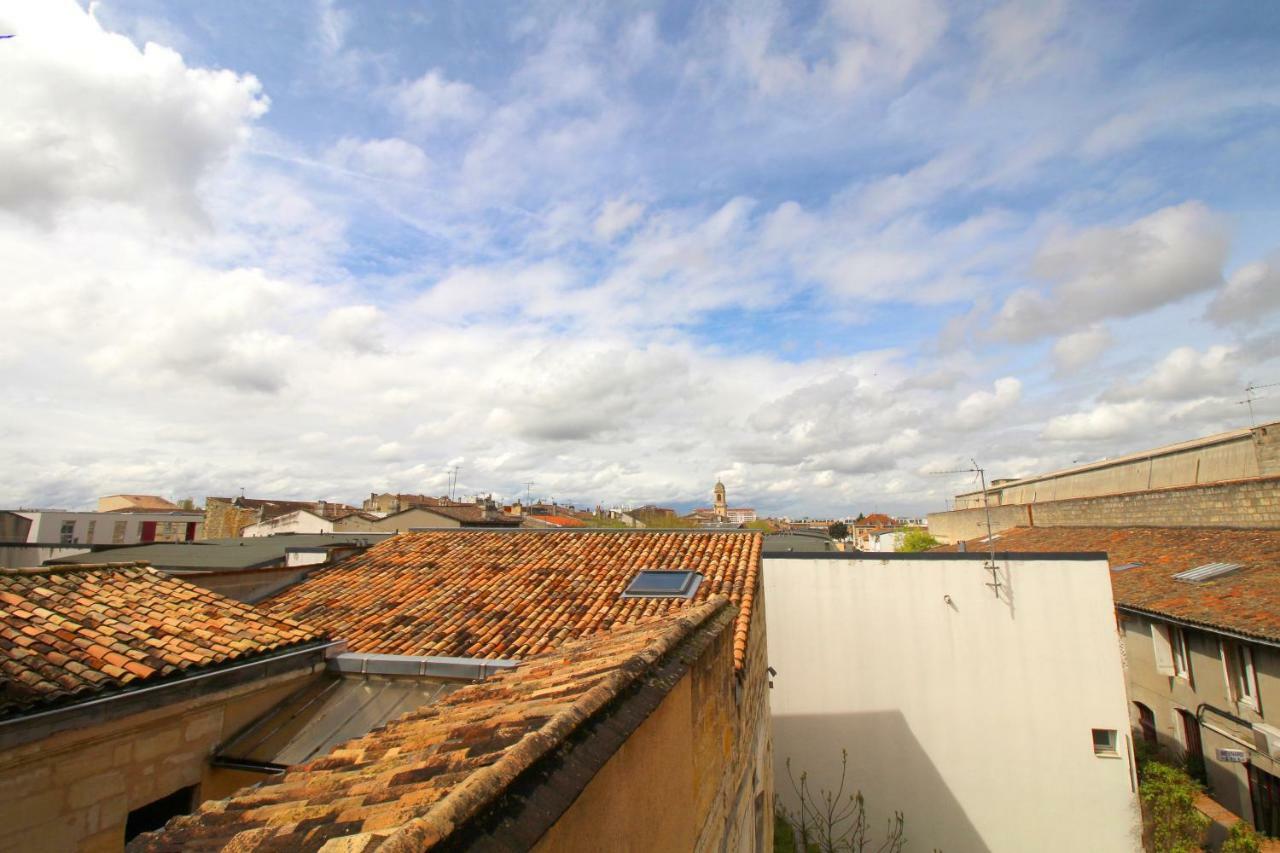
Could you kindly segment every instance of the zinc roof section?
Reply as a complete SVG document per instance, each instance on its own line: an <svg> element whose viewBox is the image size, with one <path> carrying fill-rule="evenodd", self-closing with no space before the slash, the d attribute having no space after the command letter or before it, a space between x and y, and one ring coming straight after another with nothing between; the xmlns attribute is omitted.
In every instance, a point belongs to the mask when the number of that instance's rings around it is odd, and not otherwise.
<svg viewBox="0 0 1280 853"><path fill-rule="evenodd" d="M321 626L346 640L354 652L487 658L525 658L557 647L565 641L672 612L723 594L739 608L734 637L735 666L744 667L753 603L760 570L762 535L754 533L540 530L497 531L454 529L400 534L330 568L318 570L303 581L258 604L271 612ZM692 599L621 597L629 582L643 569L682 569L701 573L704 579Z"/></svg>
<svg viewBox="0 0 1280 853"><path fill-rule="evenodd" d="M999 550L1014 552L1107 552L1111 565L1136 564L1127 569L1110 573L1115 604L1247 636L1280 643L1280 530L1195 527L1031 527L1002 531ZM1173 575L1212 563L1235 562L1246 568L1194 583L1178 581ZM982 538L969 543L969 551L982 550ZM954 545L934 550L957 550Z"/></svg>
<svg viewBox="0 0 1280 853"><path fill-rule="evenodd" d="M68 704L98 693L129 688L143 682L252 657L324 638L317 630L135 564L0 570L0 719L20 716L29 711Z"/></svg>

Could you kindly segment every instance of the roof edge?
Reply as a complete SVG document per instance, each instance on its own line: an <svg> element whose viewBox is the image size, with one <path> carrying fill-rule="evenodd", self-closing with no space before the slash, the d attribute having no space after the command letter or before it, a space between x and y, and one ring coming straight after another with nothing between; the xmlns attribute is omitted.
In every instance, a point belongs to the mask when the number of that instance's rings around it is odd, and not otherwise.
<svg viewBox="0 0 1280 853"><path fill-rule="evenodd" d="M542 727L528 734L504 754L498 761L471 774L428 812L405 823L378 848L387 853L409 853L443 840L494 804L494 791L506 791L519 777L556 748L663 659L716 617L721 617L722 629L730 626L737 611L726 596L716 596L699 606L682 612L654 642L637 652L566 709L551 717Z"/></svg>

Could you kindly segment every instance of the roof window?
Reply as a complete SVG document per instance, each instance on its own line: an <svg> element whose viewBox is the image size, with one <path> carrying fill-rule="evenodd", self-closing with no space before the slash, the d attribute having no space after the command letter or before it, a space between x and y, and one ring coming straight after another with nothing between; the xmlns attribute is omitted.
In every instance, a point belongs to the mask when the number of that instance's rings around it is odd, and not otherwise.
<svg viewBox="0 0 1280 853"><path fill-rule="evenodd" d="M1201 582L1231 574L1242 568L1241 564L1216 562L1199 566L1173 575L1174 580L1192 583Z"/></svg>
<svg viewBox="0 0 1280 853"><path fill-rule="evenodd" d="M703 576L697 572L682 570L641 570L632 580L622 594L622 598L692 598L701 582Z"/></svg>

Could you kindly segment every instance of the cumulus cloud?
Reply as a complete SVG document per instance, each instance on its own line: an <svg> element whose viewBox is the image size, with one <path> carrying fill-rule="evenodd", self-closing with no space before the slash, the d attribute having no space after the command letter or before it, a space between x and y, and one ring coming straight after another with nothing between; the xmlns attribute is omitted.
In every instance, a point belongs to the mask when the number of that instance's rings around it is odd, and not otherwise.
<svg viewBox="0 0 1280 853"><path fill-rule="evenodd" d="M1007 412L1021 399L1022 389L1021 381L1013 377L1003 377L995 381L991 391L981 390L969 394L956 407L953 421L960 429L972 429L992 425L994 419Z"/></svg>
<svg viewBox="0 0 1280 853"><path fill-rule="evenodd" d="M1180 401L1212 396L1234 395L1240 387L1238 351L1233 347L1218 345L1201 352L1192 347L1180 347L1170 352L1150 370L1146 376L1136 382L1122 381L1104 394L1104 400L1143 400Z"/></svg>
<svg viewBox="0 0 1280 853"><path fill-rule="evenodd" d="M0 53L0 75L6 82L0 105L0 208L44 221L68 205L85 200L123 201L165 215L200 216L197 184L246 137L250 123L266 111L268 102L253 75L190 67L175 50L149 42L140 49L122 35L108 32L73 0L49 0L45 2L9 4L0 11L0 29L15 35Z"/></svg>
<svg viewBox="0 0 1280 853"><path fill-rule="evenodd" d="M1219 217L1197 201L1164 208L1122 227L1096 228L1053 236L1041 248L1034 263L1034 273L1051 284L1047 291L1023 289L1011 295L996 316L993 334L1011 341L1027 341L1106 318L1135 316L1220 285L1228 246L1227 232Z"/></svg>
<svg viewBox="0 0 1280 853"><path fill-rule="evenodd" d="M1232 325L1255 326L1280 309L1280 253L1275 253L1266 259L1246 265L1235 272L1210 304L1206 312L1207 319L1220 326Z"/></svg>
<svg viewBox="0 0 1280 853"><path fill-rule="evenodd" d="M1114 344L1113 337L1107 328L1101 324L1095 324L1087 328L1063 336L1054 343L1052 355L1056 371L1061 374L1070 374L1095 361Z"/></svg>
<svg viewBox="0 0 1280 853"><path fill-rule="evenodd" d="M418 127L433 128L454 123L467 123L479 117L483 110L483 99L474 87L462 81L448 79L440 69L432 69L416 79L401 84L394 92L393 101L405 118Z"/></svg>

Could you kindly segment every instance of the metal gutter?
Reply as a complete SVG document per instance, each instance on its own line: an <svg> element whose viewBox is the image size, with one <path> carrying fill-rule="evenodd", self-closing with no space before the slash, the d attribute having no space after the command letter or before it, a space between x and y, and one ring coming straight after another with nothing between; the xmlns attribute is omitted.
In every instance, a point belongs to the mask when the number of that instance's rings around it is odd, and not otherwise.
<svg viewBox="0 0 1280 853"><path fill-rule="evenodd" d="M1131 605L1123 605L1117 602L1115 606L1117 611L1159 620L1184 627L1190 628L1244 642L1276 648L1280 648L1280 641L1268 638L1264 638L1172 616L1156 611L1148 610Z"/></svg>
<svg viewBox="0 0 1280 853"><path fill-rule="evenodd" d="M318 643L313 643L278 654L262 657L173 679L166 679L162 682L116 692L83 701L0 720L0 730L10 727L28 724L62 716L72 716L88 709L100 708L118 702L122 702L159 691L174 690L213 678L223 677L253 668L269 668L282 661L305 655L313 655L337 646L345 645L345 641L323 641Z"/></svg>
<svg viewBox="0 0 1280 853"><path fill-rule="evenodd" d="M482 680L498 672L515 668L521 663L516 659L486 659L439 656L420 656L354 653L341 653L328 658L327 669L346 674L404 676L446 678L451 679Z"/></svg>

